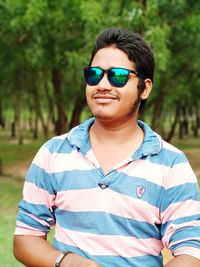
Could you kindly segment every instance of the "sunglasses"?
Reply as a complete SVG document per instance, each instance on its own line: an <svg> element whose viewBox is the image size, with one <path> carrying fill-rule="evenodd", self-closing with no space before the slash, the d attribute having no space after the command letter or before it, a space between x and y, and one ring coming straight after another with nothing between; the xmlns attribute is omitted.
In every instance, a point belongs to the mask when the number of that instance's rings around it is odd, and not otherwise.
<svg viewBox="0 0 200 267"><path fill-rule="evenodd" d="M145 78L143 74L141 74L134 70L130 70L125 68L114 67L109 69L103 69L99 67L94 67L88 66L84 68L84 76L85 80L88 85L93 86L97 85L101 80L106 72L108 80L112 86L118 87L122 87L125 86L128 81L130 73L134 74L138 77L143 79Z"/></svg>

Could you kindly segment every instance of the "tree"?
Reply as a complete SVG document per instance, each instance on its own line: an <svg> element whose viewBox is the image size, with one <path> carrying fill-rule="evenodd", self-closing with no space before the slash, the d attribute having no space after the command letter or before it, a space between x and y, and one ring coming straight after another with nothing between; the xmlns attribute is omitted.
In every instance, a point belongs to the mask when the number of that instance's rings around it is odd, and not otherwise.
<svg viewBox="0 0 200 267"><path fill-rule="evenodd" d="M37 134L37 127L41 127L46 138L53 124L56 134L61 134L81 122L82 113L87 113L82 68L89 63L89 57L96 35L107 27L122 27L141 33L151 46L154 52L156 61L156 71L153 92L146 106L146 112L141 116L146 120L150 121L153 128L158 131L164 133L167 140L171 140L178 125L184 125L181 119L184 112L184 124L188 124L188 130L192 127L194 134L198 136L199 122L199 78L200 60L198 55L200 43L198 26L200 22L199 12L200 8L198 1L181 0L177 1L138 0L134 1L122 0L93 0L89 1L81 0L60 0L56 1L50 0L25 1L19 0L14 1L5 0L0 6L0 45L1 49L0 62L2 73L0 80L1 97L0 114L0 120L5 119L4 112L6 108L15 110L15 116L14 123L19 120L25 109L32 113L35 117L35 138ZM166 124L172 128L167 131L165 127ZM18 134L20 131L20 125L18 122ZM13 106L14 99L18 101Z"/></svg>

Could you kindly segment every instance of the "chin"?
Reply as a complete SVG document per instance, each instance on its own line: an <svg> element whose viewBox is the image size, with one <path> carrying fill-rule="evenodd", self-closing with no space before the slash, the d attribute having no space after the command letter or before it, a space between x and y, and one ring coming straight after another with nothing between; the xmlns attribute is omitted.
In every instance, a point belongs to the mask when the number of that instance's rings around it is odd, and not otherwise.
<svg viewBox="0 0 200 267"><path fill-rule="evenodd" d="M100 112L95 112L97 113L93 113L94 117L99 120L112 120L113 119L113 115L109 114L107 114Z"/></svg>

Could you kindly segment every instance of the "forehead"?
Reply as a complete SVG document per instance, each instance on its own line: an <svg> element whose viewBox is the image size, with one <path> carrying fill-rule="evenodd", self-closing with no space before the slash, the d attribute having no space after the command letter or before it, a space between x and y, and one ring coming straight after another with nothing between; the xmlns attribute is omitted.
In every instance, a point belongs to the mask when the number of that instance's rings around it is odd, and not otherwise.
<svg viewBox="0 0 200 267"><path fill-rule="evenodd" d="M99 50L98 51L95 55L92 61L91 66L98 66L104 68L116 67L133 68L134 66L134 65L129 59L127 54L123 51L115 47L111 46L109 47L103 48Z"/></svg>

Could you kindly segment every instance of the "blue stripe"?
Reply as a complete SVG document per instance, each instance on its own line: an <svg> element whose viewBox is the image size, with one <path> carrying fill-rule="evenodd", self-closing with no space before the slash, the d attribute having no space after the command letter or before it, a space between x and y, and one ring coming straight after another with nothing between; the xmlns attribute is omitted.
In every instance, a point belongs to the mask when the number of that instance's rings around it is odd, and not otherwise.
<svg viewBox="0 0 200 267"><path fill-rule="evenodd" d="M187 163L188 161L184 153L180 153L173 151L168 150L164 148L162 148L162 149L159 153L159 154L154 155L150 155L146 157L145 156L145 161L147 158L150 162L169 167L172 167L177 164L183 163Z"/></svg>
<svg viewBox="0 0 200 267"><path fill-rule="evenodd" d="M32 204L24 200L21 200L19 204L19 207L18 220L24 223L33 227L41 230L47 232L45 231L49 231L50 226L53 225L55 222L55 218L54 216L47 207L47 206L44 205ZM45 226L40 223L33 218L27 215L29 214L35 216L39 219L45 221L49 226ZM27 214L24 213L29 213Z"/></svg>
<svg viewBox="0 0 200 267"><path fill-rule="evenodd" d="M199 196L198 187L196 183L185 183L185 184L170 188L165 190L165 192L163 196L163 201L161 207L161 212L165 211L171 204L180 202L188 200L194 200L199 201Z"/></svg>
<svg viewBox="0 0 200 267"><path fill-rule="evenodd" d="M91 233L101 235L114 235L129 236L133 236L137 238L151 238L160 239L160 233L158 228L154 225L150 224L146 222L137 221L129 218L126 218L104 212L73 212L56 209L55 214L57 218L58 223L60 224L62 228L68 229L74 231Z"/></svg>
<svg viewBox="0 0 200 267"><path fill-rule="evenodd" d="M107 190L111 190L134 198L139 199L137 192L137 186L142 186L146 188L144 195L140 199L141 201L145 201L149 203L154 206L159 207L164 188L158 185L148 181L145 179L127 175L123 173L116 172L111 172L110 175L103 177L101 172L98 168L93 170L76 170L59 173L54 174L57 180L58 185L57 189L58 191L77 190L89 189L98 187L98 182L105 182L109 186Z"/></svg>
<svg viewBox="0 0 200 267"><path fill-rule="evenodd" d="M134 176L130 176L123 173L118 173L118 175L112 177L113 180L111 186L109 186L109 189L122 194L127 195L134 198L139 199L142 201L145 201L150 204L156 207L160 207L161 198L164 191L164 188L158 185L146 180L146 179ZM145 188L145 192L141 198L139 198L137 192L137 188L138 186L142 186Z"/></svg>
<svg viewBox="0 0 200 267"><path fill-rule="evenodd" d="M50 153L69 153L71 152L73 148L70 144L67 137L63 139L61 139L53 137L53 138L47 141L43 146L44 146L48 149Z"/></svg>
<svg viewBox="0 0 200 267"><path fill-rule="evenodd" d="M56 179L58 184L57 189L57 191L74 190L85 189L89 189L98 187L98 183L102 180L101 179L100 173L98 169L94 169L92 170L77 170L67 171L60 173L54 173L54 175Z"/></svg>
<svg viewBox="0 0 200 267"><path fill-rule="evenodd" d="M190 226L192 227L187 227L177 230L172 236L170 240L170 242L174 242L179 241L186 239L191 239L191 240L193 239L200 238L200 226ZM200 245L200 241L198 241L199 246ZM183 241L184 243L186 242L184 241Z"/></svg>
<svg viewBox="0 0 200 267"><path fill-rule="evenodd" d="M32 227L36 229L36 231L37 233L39 229L40 230L45 233L48 233L50 229L50 227L48 227L38 223L38 222L31 217L25 214L23 214L19 212L17 218L17 220L27 225L27 230L30 227ZM24 228L26 227L21 227L20 225L20 228Z"/></svg>
<svg viewBox="0 0 200 267"><path fill-rule="evenodd" d="M161 212L165 211L168 207L171 204L183 201L188 199L199 200L198 188L196 183L188 183L167 189L166 190L162 187L158 185L148 181L146 179L132 176L119 172L115 171L104 177L99 169L87 170L75 170L56 173L49 174L39 167L32 163L27 176L27 181L34 183L37 186L47 191L51 194L54 194L59 191L75 190L97 188L99 182L105 182L109 186L107 190L112 190L121 194L129 196L133 198L139 199L137 193L137 187L142 185L145 189L144 195L139 200L144 201L158 208L161 208Z"/></svg>
<svg viewBox="0 0 200 267"><path fill-rule="evenodd" d="M71 190L86 189L94 188L98 187L98 182L102 181L100 176L98 180L98 177L100 172L98 169L90 170L76 170L59 172L51 173L47 173L45 170L34 164L31 164L31 166L29 169L26 179L26 181L34 183L37 187L41 188L47 191L51 194L54 194L59 191Z"/></svg>
<svg viewBox="0 0 200 267"><path fill-rule="evenodd" d="M192 247L195 247L199 249L200 247L200 241L196 240L188 240L190 241L185 241L181 243L179 243L171 247L172 254L173 253L174 253L176 249L187 246L188 247L190 247L192 251Z"/></svg>
<svg viewBox="0 0 200 267"><path fill-rule="evenodd" d="M160 207L161 198L164 192L164 188L158 185L148 181L146 179L132 176L119 172L115 171L104 177L99 169L87 170L76 170L54 173L49 174L39 167L34 164L32 164L27 176L27 181L34 183L37 186L47 191L51 194L61 191L74 190L79 190L97 188L99 182L104 182L109 185L109 190L110 190L129 196L133 198L139 199L137 192L137 187L142 185L145 189L145 193L140 199L141 201L145 201L156 207Z"/></svg>
<svg viewBox="0 0 200 267"><path fill-rule="evenodd" d="M54 241L53 246L57 249L63 251L71 251L82 256L86 258L88 258L96 262L102 266L107 267L123 267L121 266L128 267L157 267L162 267L163 265L163 259L161 254L157 256L149 255L134 257L127 257L108 255L110 256L101 256L91 255L84 250L76 247L65 244L54 239Z"/></svg>
<svg viewBox="0 0 200 267"><path fill-rule="evenodd" d="M171 223L172 225L172 223L177 225L189 222L191 225L191 223L196 221L200 221L200 214L195 214L197 215L187 216L183 217L175 219L176 220L171 220L162 225L161 231L161 235L164 236L164 235L166 231L166 230ZM197 228L193 228L194 230Z"/></svg>
<svg viewBox="0 0 200 267"><path fill-rule="evenodd" d="M55 194L57 185L54 175L48 173L43 169L32 163L29 169L27 174L26 181L29 182L33 183L38 187L45 190L51 194Z"/></svg>

